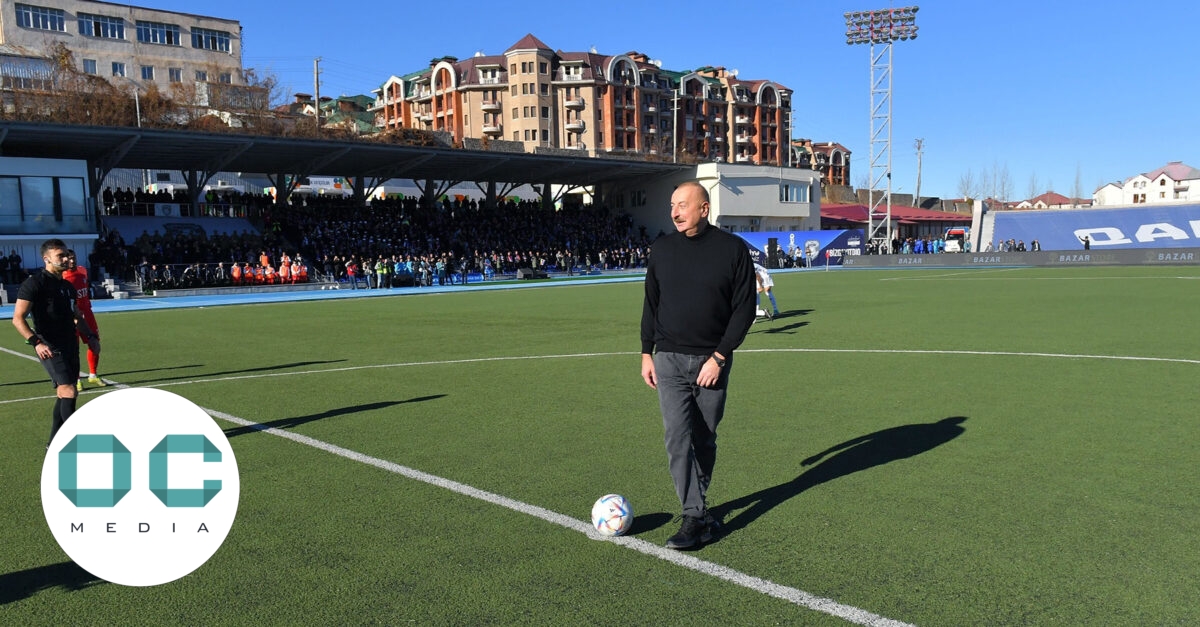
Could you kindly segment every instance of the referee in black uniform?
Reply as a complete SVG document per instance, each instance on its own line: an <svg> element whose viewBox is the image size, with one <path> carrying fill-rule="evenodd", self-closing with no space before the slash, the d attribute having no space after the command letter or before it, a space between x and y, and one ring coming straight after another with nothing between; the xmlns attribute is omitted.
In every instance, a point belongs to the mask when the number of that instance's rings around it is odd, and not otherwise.
<svg viewBox="0 0 1200 627"><path fill-rule="evenodd" d="M99 351L99 340L82 320L78 318L75 306L77 290L61 276L69 266L66 244L61 239L50 239L43 243L40 251L45 265L44 270L29 277L20 286L14 309L12 323L28 344L32 346L55 386L57 399L54 407L50 440L75 410L76 402L76 384L80 370L78 337L82 336L94 350ZM26 319L32 313L34 328L30 327Z"/></svg>

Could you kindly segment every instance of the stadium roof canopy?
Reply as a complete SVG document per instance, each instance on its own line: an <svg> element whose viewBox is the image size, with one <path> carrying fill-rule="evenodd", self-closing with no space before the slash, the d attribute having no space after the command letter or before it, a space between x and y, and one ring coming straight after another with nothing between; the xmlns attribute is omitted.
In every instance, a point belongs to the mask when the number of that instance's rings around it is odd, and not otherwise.
<svg viewBox="0 0 1200 627"><path fill-rule="evenodd" d="M113 168L176 170L214 174L221 171L272 174L321 175L385 179L398 178L444 181L591 185L679 172L690 167L682 164L617 159L484 151L353 142L150 129L10 122L0 122L0 156L87 160L93 176L93 187Z"/></svg>

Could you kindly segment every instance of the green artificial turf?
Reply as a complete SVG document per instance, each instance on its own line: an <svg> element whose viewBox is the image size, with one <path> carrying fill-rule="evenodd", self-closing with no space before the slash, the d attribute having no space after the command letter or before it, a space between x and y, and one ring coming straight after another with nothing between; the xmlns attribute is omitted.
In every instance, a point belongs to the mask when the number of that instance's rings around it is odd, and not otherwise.
<svg viewBox="0 0 1200 627"><path fill-rule="evenodd" d="M1199 330L1189 319L1200 306L1200 267L779 273L775 288L783 316L755 324L736 357L710 505L726 519L728 535L690 556L895 620L924 625L1007 624L1194 624L1200 621L1200 488L1194 480ZM629 497L637 515L634 536L660 546L675 529L678 504L666 468L657 398L639 377L640 282L100 315L103 376L131 386L159 386L210 408L585 521L595 498L614 491ZM843 620L530 516L257 430L222 421L241 468L241 499L235 526L216 555L193 574L161 587L130 588L98 581L74 565L56 544L41 512L39 479L53 393L39 364L0 352L0 483L0 622L7 624L389 624L526 625L841 624ZM0 335L0 347L30 354L12 331Z"/></svg>

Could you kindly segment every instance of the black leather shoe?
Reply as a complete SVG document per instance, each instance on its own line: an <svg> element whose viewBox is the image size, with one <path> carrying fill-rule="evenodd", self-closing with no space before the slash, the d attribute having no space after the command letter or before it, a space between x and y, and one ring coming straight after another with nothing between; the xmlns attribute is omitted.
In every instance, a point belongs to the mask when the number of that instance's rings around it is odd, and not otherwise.
<svg viewBox="0 0 1200 627"><path fill-rule="evenodd" d="M667 548L679 550L699 547L703 544L712 540L712 533L710 525L702 518L684 515L679 531L668 539L666 543Z"/></svg>

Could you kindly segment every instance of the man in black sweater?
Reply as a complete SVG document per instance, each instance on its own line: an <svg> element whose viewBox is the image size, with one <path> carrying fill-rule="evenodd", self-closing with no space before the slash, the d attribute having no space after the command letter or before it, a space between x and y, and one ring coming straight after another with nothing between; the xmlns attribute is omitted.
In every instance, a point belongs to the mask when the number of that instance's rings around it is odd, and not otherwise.
<svg viewBox="0 0 1200 627"><path fill-rule="evenodd" d="M752 260L745 241L708 224L709 195L698 182L685 182L671 196L671 216L678 232L655 240L648 264L641 329L642 355L641 373L646 384L658 391L670 472L682 507L682 528L665 543L669 549L690 549L711 541L719 531L719 522L708 512L705 498L716 459L716 428L722 419L734 350L741 344L755 317L755 283Z"/></svg>

